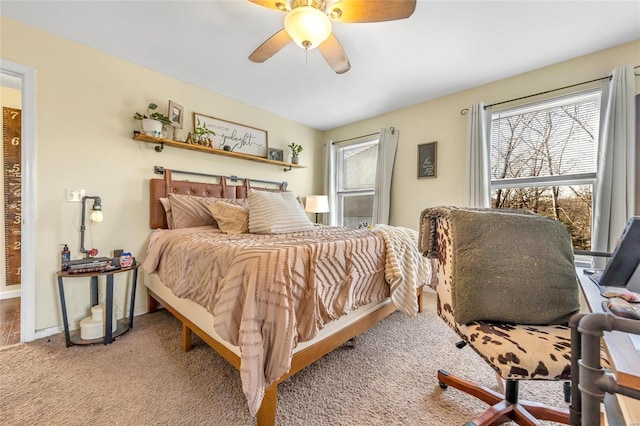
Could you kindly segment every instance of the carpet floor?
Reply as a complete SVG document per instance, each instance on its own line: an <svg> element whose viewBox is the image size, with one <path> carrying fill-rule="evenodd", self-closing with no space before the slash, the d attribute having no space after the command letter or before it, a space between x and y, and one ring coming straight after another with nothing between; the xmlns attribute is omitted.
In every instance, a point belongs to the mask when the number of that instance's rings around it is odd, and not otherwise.
<svg viewBox="0 0 640 426"><path fill-rule="evenodd" d="M167 312L163 310L135 318L133 329L108 346L102 345L65 347L63 334L25 344L10 346L0 350L0 424L7 425L252 425L255 419L249 415L238 372L214 351L194 335L194 348L186 354L181 351L180 323ZM461 377L496 389L496 377L492 369L469 348L456 349L454 345L460 338L435 314L435 297L427 297L427 311L411 319L397 312L357 338L353 348L342 346L278 386L277 424L282 425L462 425L485 410L486 404L455 389L441 390L436 379L437 369L442 368ZM522 382L520 397L565 408L561 382Z"/></svg>

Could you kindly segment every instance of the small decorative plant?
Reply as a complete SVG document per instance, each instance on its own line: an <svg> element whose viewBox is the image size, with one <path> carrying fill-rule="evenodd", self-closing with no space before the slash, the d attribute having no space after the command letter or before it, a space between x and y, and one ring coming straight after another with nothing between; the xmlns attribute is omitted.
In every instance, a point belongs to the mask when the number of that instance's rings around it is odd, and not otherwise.
<svg viewBox="0 0 640 426"><path fill-rule="evenodd" d="M154 112L158 107L158 105L154 103L149 103L147 109L147 115L136 112L133 117L133 118L137 120L150 119L160 121L163 125L167 125L171 124L169 118L165 115L159 112Z"/></svg>
<svg viewBox="0 0 640 426"><path fill-rule="evenodd" d="M197 120L196 125L194 133L196 143L210 147L212 147L212 142L210 136L215 136L216 134L215 132L206 127L207 126L198 119Z"/></svg>
<svg viewBox="0 0 640 426"><path fill-rule="evenodd" d="M293 142L288 145L288 146L291 150L292 154L292 157L298 157L299 155L299 153L303 151L303 147L300 145Z"/></svg>

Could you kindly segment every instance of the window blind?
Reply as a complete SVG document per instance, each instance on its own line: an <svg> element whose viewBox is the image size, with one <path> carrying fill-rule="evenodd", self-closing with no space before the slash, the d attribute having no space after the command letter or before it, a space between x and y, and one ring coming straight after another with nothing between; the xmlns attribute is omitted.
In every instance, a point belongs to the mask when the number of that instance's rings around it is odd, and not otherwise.
<svg viewBox="0 0 640 426"><path fill-rule="evenodd" d="M507 184L509 180L525 180L530 182L538 179L542 182L561 177L594 178L597 168L597 160L601 94L598 90L536 103L497 112L492 115L491 151L492 184Z"/></svg>

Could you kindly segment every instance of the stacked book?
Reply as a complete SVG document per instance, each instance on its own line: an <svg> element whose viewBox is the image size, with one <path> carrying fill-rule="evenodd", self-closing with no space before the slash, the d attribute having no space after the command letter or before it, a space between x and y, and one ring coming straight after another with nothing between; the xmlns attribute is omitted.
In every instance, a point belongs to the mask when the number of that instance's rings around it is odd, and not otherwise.
<svg viewBox="0 0 640 426"><path fill-rule="evenodd" d="M82 273L99 272L103 272L111 267L111 258L102 257L100 258L90 258L86 259L72 260L68 262L63 263L62 270L70 274Z"/></svg>

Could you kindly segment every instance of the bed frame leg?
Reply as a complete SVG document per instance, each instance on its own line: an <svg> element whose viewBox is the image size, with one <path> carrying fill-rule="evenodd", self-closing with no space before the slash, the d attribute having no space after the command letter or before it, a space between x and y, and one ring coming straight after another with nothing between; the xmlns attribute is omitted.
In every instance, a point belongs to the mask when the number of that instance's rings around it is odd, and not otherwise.
<svg viewBox="0 0 640 426"><path fill-rule="evenodd" d="M424 302L424 297L423 288L421 287L417 289L417 294L418 312L420 313L424 313L425 309Z"/></svg>
<svg viewBox="0 0 640 426"><path fill-rule="evenodd" d="M276 416L277 394L277 384L272 384L265 389L265 393L259 410L257 414L256 421L257 426L274 426L276 423Z"/></svg>
<svg viewBox="0 0 640 426"><path fill-rule="evenodd" d="M187 326L184 322L182 325L182 348L184 352L187 352L191 350L192 346L192 332Z"/></svg>
<svg viewBox="0 0 640 426"><path fill-rule="evenodd" d="M157 311L160 304L159 303L151 294L148 294L148 311L149 313L153 313Z"/></svg>

